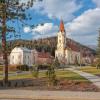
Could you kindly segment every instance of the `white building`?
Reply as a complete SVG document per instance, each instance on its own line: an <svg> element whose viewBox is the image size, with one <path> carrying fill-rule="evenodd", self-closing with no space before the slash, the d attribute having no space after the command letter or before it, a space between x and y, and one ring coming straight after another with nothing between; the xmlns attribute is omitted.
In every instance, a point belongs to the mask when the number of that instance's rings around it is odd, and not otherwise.
<svg viewBox="0 0 100 100"><path fill-rule="evenodd" d="M38 56L38 52L35 48L34 50L31 50L31 53L33 64L37 64Z"/></svg>
<svg viewBox="0 0 100 100"><path fill-rule="evenodd" d="M33 58L31 54L32 54L31 50L28 49L24 47L16 47L11 51L10 58L10 65L25 65L32 66L34 61L33 62Z"/></svg>
<svg viewBox="0 0 100 100"><path fill-rule="evenodd" d="M66 45L67 44L66 41L67 43L66 38L66 33L64 27L63 21L61 21L60 25L60 29L57 35L57 50L55 52L55 57L59 59L58 60L66 63L67 64L75 64L76 61L76 59L79 64L80 62L80 55L81 57L80 51L76 48L71 47L71 48Z"/></svg>

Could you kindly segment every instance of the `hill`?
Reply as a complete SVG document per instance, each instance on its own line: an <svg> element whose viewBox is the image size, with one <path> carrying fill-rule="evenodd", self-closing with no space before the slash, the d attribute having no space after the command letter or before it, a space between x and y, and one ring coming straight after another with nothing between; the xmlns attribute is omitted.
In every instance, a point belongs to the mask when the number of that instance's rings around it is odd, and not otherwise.
<svg viewBox="0 0 100 100"><path fill-rule="evenodd" d="M34 48L39 51L42 51L49 52L54 56L55 55L55 51L57 43L57 37L51 37L42 39L34 40L25 40L19 39L15 40L7 41L7 48L9 53L10 53L12 49L16 46L23 46L24 48L24 46L30 49L34 49ZM66 46L71 46L69 45L76 47L74 48L78 48L78 49L83 51L81 52L87 52L87 51L91 53L95 54L95 50L92 49L77 42L68 38L66 38L67 42Z"/></svg>

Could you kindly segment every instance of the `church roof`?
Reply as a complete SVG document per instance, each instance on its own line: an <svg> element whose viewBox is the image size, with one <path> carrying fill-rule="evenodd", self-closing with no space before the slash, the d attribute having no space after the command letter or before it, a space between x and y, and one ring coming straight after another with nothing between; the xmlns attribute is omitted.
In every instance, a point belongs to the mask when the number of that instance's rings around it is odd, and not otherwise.
<svg viewBox="0 0 100 100"><path fill-rule="evenodd" d="M68 48L69 48L73 51L80 52L80 47L74 43L70 42L72 41L67 41L67 44L66 44Z"/></svg>
<svg viewBox="0 0 100 100"><path fill-rule="evenodd" d="M65 32L65 30L63 20L61 20L60 23L60 30L61 32Z"/></svg>

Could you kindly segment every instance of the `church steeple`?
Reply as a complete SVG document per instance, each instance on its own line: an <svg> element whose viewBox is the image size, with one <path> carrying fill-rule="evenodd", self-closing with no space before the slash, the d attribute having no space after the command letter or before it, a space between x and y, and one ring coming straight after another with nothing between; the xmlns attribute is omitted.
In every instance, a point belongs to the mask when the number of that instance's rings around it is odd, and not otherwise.
<svg viewBox="0 0 100 100"><path fill-rule="evenodd" d="M66 44L66 34L64 26L63 20L60 21L59 31L57 35L57 50L55 54L57 54L55 56L60 60L64 59L65 58L65 54Z"/></svg>
<svg viewBox="0 0 100 100"><path fill-rule="evenodd" d="M60 32L65 32L65 30L63 20L61 20L60 23Z"/></svg>

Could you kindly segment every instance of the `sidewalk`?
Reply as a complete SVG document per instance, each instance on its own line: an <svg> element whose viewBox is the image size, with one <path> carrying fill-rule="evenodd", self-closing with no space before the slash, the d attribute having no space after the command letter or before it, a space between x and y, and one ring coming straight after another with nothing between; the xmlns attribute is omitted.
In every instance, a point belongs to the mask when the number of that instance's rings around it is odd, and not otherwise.
<svg viewBox="0 0 100 100"><path fill-rule="evenodd" d="M90 81L96 86L99 88L100 88L100 77L97 76L92 74L81 71L79 71L73 68L68 68L67 70L73 71L73 72L77 73Z"/></svg>
<svg viewBox="0 0 100 100"><path fill-rule="evenodd" d="M14 98L16 99L20 99L25 100L23 99L27 100L25 99L30 100L28 99L37 100L100 100L100 92L75 92L61 91L41 91L37 90L39 91L24 90L17 90L13 89L15 90L0 90L0 100L4 99L8 98L6 99L11 99L11 100L13 99L14 100Z"/></svg>

